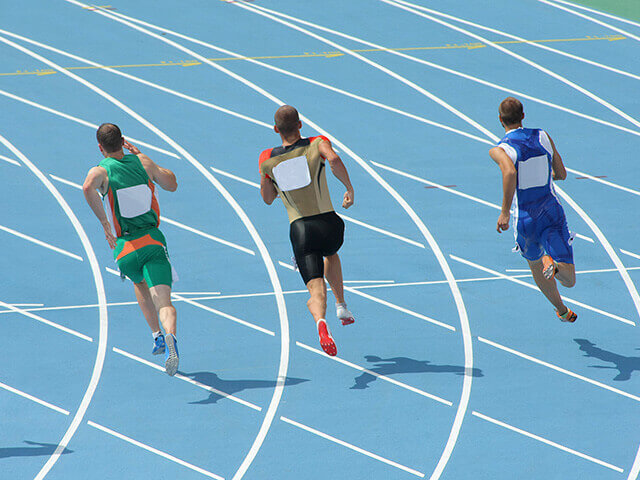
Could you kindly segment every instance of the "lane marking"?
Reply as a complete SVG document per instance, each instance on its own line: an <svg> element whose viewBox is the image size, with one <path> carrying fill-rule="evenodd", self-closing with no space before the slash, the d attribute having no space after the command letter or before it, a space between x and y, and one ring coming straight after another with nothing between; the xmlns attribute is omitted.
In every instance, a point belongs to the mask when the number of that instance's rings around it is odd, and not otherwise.
<svg viewBox="0 0 640 480"><path fill-rule="evenodd" d="M255 256L255 252L252 250L221 238L204 232L193 227L191 227L180 222L161 215L160 219L161 221L177 227L195 234L213 241L247 253ZM77 189L82 189L82 186L76 183L51 174L49 175L55 180Z"/></svg>
<svg viewBox="0 0 640 480"><path fill-rule="evenodd" d="M440 397L398 381L390 377L380 374L351 362L348 361L336 356L331 357L327 355L322 351L300 342L295 343L300 347L323 357L337 362L359 371L366 373L397 386L438 402L448 406L453 406L453 403Z"/></svg>
<svg viewBox="0 0 640 480"><path fill-rule="evenodd" d="M233 209L244 224L259 250L275 292L280 322L281 334L281 345L277 380L272 398L255 441L243 465L249 465L257 453L275 416L276 411L283 393L287 373L289 354L289 328L286 307L282 290L273 261L254 225L235 199L213 175L200 163L176 142L126 105L93 84L34 53L0 36L0 41L13 46L21 50L78 82L82 84L115 105L148 128L170 145L197 169L219 192ZM176 44L161 36L149 32L145 32L164 42ZM95 13L111 18L111 14L96 9ZM87 5L75 0L66 1L81 7ZM140 27L129 24L133 28L141 31Z"/></svg>
<svg viewBox="0 0 640 480"><path fill-rule="evenodd" d="M640 196L640 191L634 190L633 189L621 186L614 183L580 171L570 168L565 167L567 171L579 175L581 175L586 178L605 185L627 192L636 195Z"/></svg>
<svg viewBox="0 0 640 480"><path fill-rule="evenodd" d="M623 473L623 469L611 464L572 449L529 432L513 426L501 421L475 411L473 411L472 415L494 424L535 440L563 451L584 459L621 473Z"/></svg>
<svg viewBox="0 0 640 480"><path fill-rule="evenodd" d="M21 308L15 307L14 305L10 304L0 301L0 306L12 312L17 313L57 329L75 336L89 342L93 342L92 338L75 330L69 328L41 317ZM99 305L104 309L107 305ZM4 313L9 313L7 312L1 312Z"/></svg>
<svg viewBox="0 0 640 480"><path fill-rule="evenodd" d="M640 37L620 28L587 15L555 3L544 0L537 0L540 2L553 7L564 11L597 24L605 27L611 30L615 31L635 40L640 42Z"/></svg>
<svg viewBox="0 0 640 480"><path fill-rule="evenodd" d="M81 119L35 102L11 93L0 89L0 95L10 98L17 101L66 119L93 129L97 129L98 125ZM173 153L140 140L128 136L126 137L135 144L142 146L171 157L179 159L180 157ZM10 36L16 36L8 32L0 28L0 33Z"/></svg>
<svg viewBox="0 0 640 480"><path fill-rule="evenodd" d="M436 15L470 26L506 37L511 39L516 40L536 48L541 49L599 68L638 80L640 80L640 76L634 74L620 69L616 68L556 49L547 46L539 43L530 42L523 38L512 34L482 25L434 10L403 0L394 0L396 3Z"/></svg>
<svg viewBox="0 0 640 480"><path fill-rule="evenodd" d="M73 437L83 419L90 404L100 379L105 358L108 330L108 315L106 305L106 296L98 262L90 241L77 217L64 198L47 177L20 151L4 137L0 134L0 140L40 181L49 191L61 207L72 224L82 244L88 259L92 273L99 305L99 336L96 357L89 382L74 416L58 445L45 464L33 480L42 480L57 461L66 448ZM1 37L0 41L31 55L33 53ZM27 316L33 315L26 312Z"/></svg>
<svg viewBox="0 0 640 480"><path fill-rule="evenodd" d="M230 178L258 189L260 188L260 184L243 178L227 172L213 167L210 167L212 171L219 174L220 175Z"/></svg>
<svg viewBox="0 0 640 480"><path fill-rule="evenodd" d="M529 355L479 336L477 337L479 341L532 362L546 367L574 378L588 383L601 388L631 399L640 403L640 397L610 386L601 382L589 378L541 360Z"/></svg>
<svg viewBox="0 0 640 480"><path fill-rule="evenodd" d="M0 155L0 159L4 161L17 166L21 166L21 164L17 161L9 157L3 156L5 155Z"/></svg>
<svg viewBox="0 0 640 480"><path fill-rule="evenodd" d="M502 273L461 258L454 255L449 256L454 260L482 271L498 276L502 277L502 278L534 290L539 292L538 286L523 281L513 277L502 274ZM635 322L611 313L602 310L562 295L560 296L564 301L581 307L629 325L636 326Z"/></svg>
<svg viewBox="0 0 640 480"><path fill-rule="evenodd" d="M626 250L620 249L621 252L626 255L630 256L634 258L640 259L640 255L634 253ZM629 270L631 270L631 268L626 269Z"/></svg>
<svg viewBox="0 0 640 480"><path fill-rule="evenodd" d="M303 121L320 133L331 138L338 147L357 162L363 168L397 201L410 217L426 239L435 255L447 279L458 310L462 329L465 359L465 368L473 369L473 356L471 334L466 310L462 297L446 259L435 239L417 214L398 192L394 189L369 165L344 144L309 119L303 116ZM183 46L131 24L104 11L98 11L101 15L117 20L192 55L216 69L236 79L277 104L282 106L282 101L246 79L205 59L201 56ZM282 386L277 391L277 402L275 393L258 436L251 450L234 476L234 480L240 480L252 462L261 446L275 414L276 409L282 394ZM443 458L448 458L451 454L459 433L469 400L472 380L470 376L464 376L460 404L457 410L450 436L443 454ZM233 4L245 9L245 5ZM284 379L287 375L279 375L280 379ZM77 0L67 0L78 4Z"/></svg>
<svg viewBox="0 0 640 480"><path fill-rule="evenodd" d="M366 45L374 47L393 55L399 56L408 60L416 62L489 87L542 104L591 121L618 129L640 137L640 132L615 124L600 119L526 94L518 91L509 89L504 87L464 73L418 58L399 52L365 40L294 17L260 6L254 5L254 7L259 9L316 29L323 31ZM612 69L618 73L624 74L640 80L640 76L636 76L629 73ZM557 51L557 53L573 57L563 52ZM588 63L600 64L581 59ZM271 68L266 63L264 68ZM481 137L478 141L485 141ZM494 42L497 43L510 43L508 42ZM512 43L520 43L520 41L515 41ZM485 27L478 26L480 29ZM521 40L526 43L524 39Z"/></svg>
<svg viewBox="0 0 640 480"><path fill-rule="evenodd" d="M180 465L214 479L219 480L224 480L223 477L189 463L174 456L138 441L92 421L87 421L88 425L129 443L169 460Z"/></svg>
<svg viewBox="0 0 640 480"><path fill-rule="evenodd" d="M425 474L390 460L368 451L349 443L310 427L283 416L279 418L284 422L313 434L354 451L394 467L424 479Z"/></svg>
<svg viewBox="0 0 640 480"><path fill-rule="evenodd" d="M27 399L32 401L57 412L69 416L70 412L45 401L27 393L10 386L1 382L0 383L0 387L8 391Z"/></svg>
<svg viewBox="0 0 640 480"><path fill-rule="evenodd" d="M344 286L344 290L372 301L414 317L418 318L451 331L456 331L455 327L440 321L434 319L397 305L392 303L359 291L356 288Z"/></svg>
<svg viewBox="0 0 640 480"><path fill-rule="evenodd" d="M295 271L296 271L294 266L288 263L286 263L282 261L278 261L278 264L283 267L290 270Z"/></svg>
<svg viewBox="0 0 640 480"><path fill-rule="evenodd" d="M250 328L261 332L271 336L275 336L275 332L236 317L203 304L199 303L193 299L186 298L176 293L172 293L172 297L191 305L211 313L213 313L234 322Z"/></svg>
<svg viewBox="0 0 640 480"><path fill-rule="evenodd" d="M176 295L219 295L222 293L220 292L180 292L174 291L173 293Z"/></svg>
<svg viewBox="0 0 640 480"><path fill-rule="evenodd" d="M489 202L479 198L450 188L425 179L377 162L371 161L372 164L378 167L391 172L427 185L433 186L446 192L451 193L489 207L499 210L501 210L501 206L492 202ZM576 237L594 244L594 239L584 235L576 233Z"/></svg>
<svg viewBox="0 0 640 480"><path fill-rule="evenodd" d="M215 388L192 379L177 372L174 377L215 394L254 410L261 411L262 409L258 406L250 402L244 400L233 395L222 391ZM114 352L152 368L160 372L165 373L165 369L159 365L153 363L116 347L112 347Z"/></svg>
<svg viewBox="0 0 640 480"><path fill-rule="evenodd" d="M25 240L61 254L79 261L83 261L82 257L61 248L57 247L28 235L17 231L5 226L0 225L0 229L8 233Z"/></svg>

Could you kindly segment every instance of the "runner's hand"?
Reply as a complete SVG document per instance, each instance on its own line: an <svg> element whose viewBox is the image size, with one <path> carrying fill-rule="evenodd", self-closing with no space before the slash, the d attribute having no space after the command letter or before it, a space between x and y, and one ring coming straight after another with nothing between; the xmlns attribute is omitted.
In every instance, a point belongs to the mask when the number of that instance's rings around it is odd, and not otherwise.
<svg viewBox="0 0 640 480"><path fill-rule="evenodd" d="M347 209L354 204L354 191L352 190L348 190L344 195L342 204L343 208Z"/></svg>
<svg viewBox="0 0 640 480"><path fill-rule="evenodd" d="M137 155L141 153L139 149L126 140L125 140L123 144L123 147L128 150L131 154Z"/></svg>
<svg viewBox="0 0 640 480"><path fill-rule="evenodd" d="M509 224L510 214L508 213L501 213L497 222L497 232L500 233L509 229Z"/></svg>
<svg viewBox="0 0 640 480"><path fill-rule="evenodd" d="M105 237L111 249L115 249L116 245L116 238L113 234L112 232L110 223L108 221L103 225L105 236Z"/></svg>

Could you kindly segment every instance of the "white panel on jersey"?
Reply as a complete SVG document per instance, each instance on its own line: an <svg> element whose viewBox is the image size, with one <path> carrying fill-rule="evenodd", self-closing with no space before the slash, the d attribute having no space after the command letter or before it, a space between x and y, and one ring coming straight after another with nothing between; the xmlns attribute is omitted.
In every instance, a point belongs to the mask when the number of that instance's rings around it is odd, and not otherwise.
<svg viewBox="0 0 640 480"><path fill-rule="evenodd" d="M518 185L519 189L527 189L547 185L549 180L549 164L548 157L544 155L530 158L525 161L519 162L518 167Z"/></svg>
<svg viewBox="0 0 640 480"><path fill-rule="evenodd" d="M131 218L144 214L151 210L152 193L147 183L138 185L117 190L117 196L120 213L122 217Z"/></svg>
<svg viewBox="0 0 640 480"><path fill-rule="evenodd" d="M307 159L305 156L301 156L286 160L280 163L271 170L279 187L283 191L289 191L305 187L311 183L311 179Z"/></svg>
<svg viewBox="0 0 640 480"><path fill-rule="evenodd" d="M497 146L501 148L505 151L505 152L511 159L514 163L515 164L517 160L517 153L515 149L513 147L506 143L501 143Z"/></svg>
<svg viewBox="0 0 640 480"><path fill-rule="evenodd" d="M553 156L553 148L549 138L546 132L542 130L540 130L539 135L539 140L544 149L552 156Z"/></svg>

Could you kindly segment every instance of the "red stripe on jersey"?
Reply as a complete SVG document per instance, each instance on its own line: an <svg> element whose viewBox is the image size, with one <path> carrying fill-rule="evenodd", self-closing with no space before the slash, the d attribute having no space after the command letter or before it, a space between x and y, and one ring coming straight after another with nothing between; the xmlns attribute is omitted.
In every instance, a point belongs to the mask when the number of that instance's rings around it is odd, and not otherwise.
<svg viewBox="0 0 640 480"><path fill-rule="evenodd" d="M267 149L262 152L259 157L259 170L260 172L260 167L262 163L270 158L271 158L271 153L273 149L274 148L269 148L271 149ZM268 178L269 178L268 174L267 177Z"/></svg>
<svg viewBox="0 0 640 480"><path fill-rule="evenodd" d="M328 143L331 148L331 143L329 139L326 136L320 135L321 136L309 137L310 144L311 143L317 139L319 138ZM323 157L321 158L326 158L324 157Z"/></svg>

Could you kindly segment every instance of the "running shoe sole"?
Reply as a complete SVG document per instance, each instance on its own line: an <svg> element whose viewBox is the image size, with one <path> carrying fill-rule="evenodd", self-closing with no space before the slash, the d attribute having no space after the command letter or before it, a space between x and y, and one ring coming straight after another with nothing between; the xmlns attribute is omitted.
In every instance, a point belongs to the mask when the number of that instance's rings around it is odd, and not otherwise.
<svg viewBox="0 0 640 480"><path fill-rule="evenodd" d="M166 345L168 350L168 356L165 362L165 372L170 376L174 376L178 369L179 361L179 357L175 345L175 340L172 338L167 336L165 340Z"/></svg>
<svg viewBox="0 0 640 480"><path fill-rule="evenodd" d="M325 322L324 325L320 325L318 329L319 331L320 343L322 348L327 355L332 356L337 356L337 348L335 343L333 339L329 333Z"/></svg>
<svg viewBox="0 0 640 480"><path fill-rule="evenodd" d="M352 317L341 317L340 319L342 323L343 326L349 325L354 323L355 321L356 320Z"/></svg>

